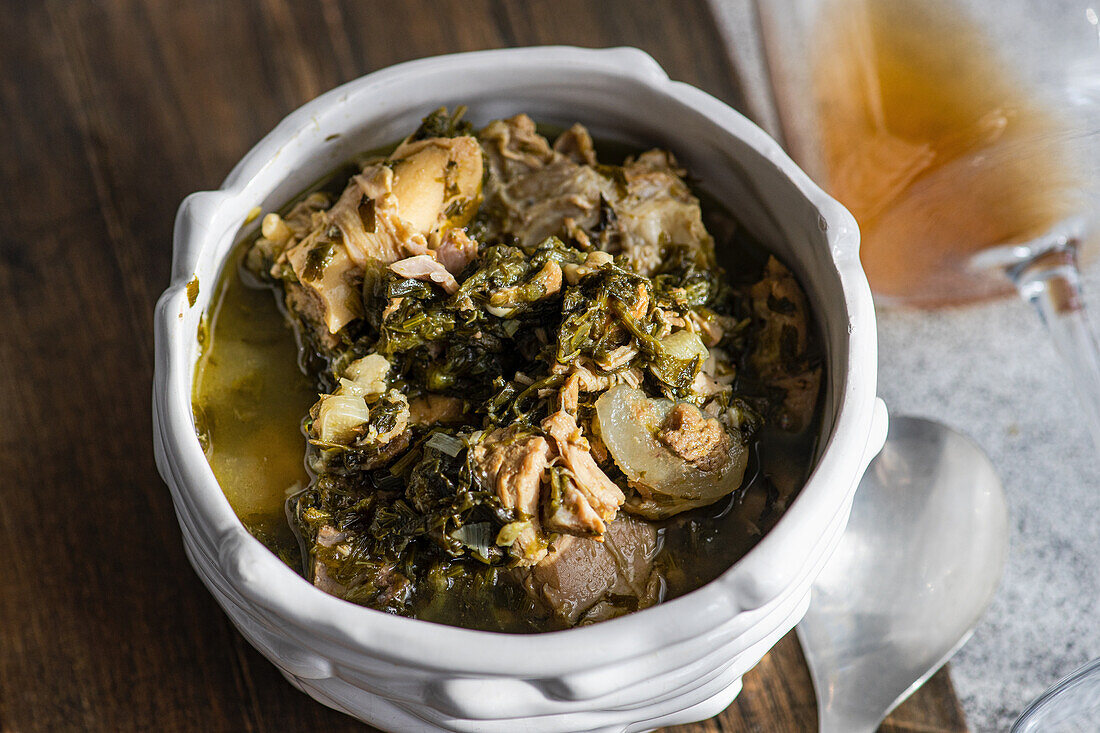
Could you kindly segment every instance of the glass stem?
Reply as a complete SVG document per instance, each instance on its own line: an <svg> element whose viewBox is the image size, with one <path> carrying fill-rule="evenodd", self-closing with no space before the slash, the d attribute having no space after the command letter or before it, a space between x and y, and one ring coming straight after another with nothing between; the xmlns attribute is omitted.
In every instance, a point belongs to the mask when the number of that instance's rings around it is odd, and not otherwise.
<svg viewBox="0 0 1100 733"><path fill-rule="evenodd" d="M1088 321L1081 292L1076 239L1067 239L1055 246L1009 268L1008 273L1023 298L1033 305L1046 327L1069 372L1094 442L1100 449L1100 351Z"/></svg>

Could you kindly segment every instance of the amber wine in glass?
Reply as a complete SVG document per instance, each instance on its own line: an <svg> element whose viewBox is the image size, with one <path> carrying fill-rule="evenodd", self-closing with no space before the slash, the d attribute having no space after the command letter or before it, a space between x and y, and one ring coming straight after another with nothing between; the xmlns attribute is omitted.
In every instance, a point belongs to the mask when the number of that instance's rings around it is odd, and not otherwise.
<svg viewBox="0 0 1100 733"><path fill-rule="evenodd" d="M1039 312L1067 363L1087 409L1092 434L1100 446L1100 353L1086 321L1079 290L1076 254L1092 232L1088 159L1089 131L1069 104L1060 103L1050 89L1065 93L1073 64L1056 49L1042 59L1046 78L1029 80L1014 61L1036 57L1021 32L1036 18L1072 22L1091 35L1098 79L1100 70L1094 14L1066 12L1071 3L981 3L939 0L769 0L758 4L782 134L794 157L855 215L861 229L861 259L879 304L933 307L977 301L1018 290Z"/></svg>

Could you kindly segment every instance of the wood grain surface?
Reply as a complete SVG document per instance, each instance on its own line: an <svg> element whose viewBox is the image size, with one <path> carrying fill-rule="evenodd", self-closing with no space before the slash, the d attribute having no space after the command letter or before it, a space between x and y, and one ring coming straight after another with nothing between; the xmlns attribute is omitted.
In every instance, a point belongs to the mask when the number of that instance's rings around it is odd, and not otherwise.
<svg viewBox="0 0 1100 733"><path fill-rule="evenodd" d="M690 82L739 107L742 97L702 1L621 2L560 0L546 2L277 0L53 1L0 3L0 254L0 583L0 729L7 731L340 731L364 728L293 690L234 630L186 562L167 490L155 471L151 445L152 309L168 279L172 224L177 204L190 191L217 187L238 158L289 111L332 86L392 63L438 53L516 45L567 43L585 46L636 45L648 51L676 78ZM676 731L812 731L816 725L812 687L797 643L791 634L747 677L739 700L717 719ZM945 671L889 718L886 731L962 731L965 725Z"/></svg>

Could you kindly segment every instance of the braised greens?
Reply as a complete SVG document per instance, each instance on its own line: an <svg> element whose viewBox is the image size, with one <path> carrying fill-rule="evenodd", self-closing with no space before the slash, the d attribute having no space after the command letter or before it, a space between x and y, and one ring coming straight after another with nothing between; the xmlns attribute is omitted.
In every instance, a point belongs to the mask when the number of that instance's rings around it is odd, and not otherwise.
<svg viewBox="0 0 1100 733"><path fill-rule="evenodd" d="M389 612L480 628L530 632L598 621L647 606L708 581L751 546L796 492L808 468L821 367L805 297L785 266L738 240L729 273L721 269L700 206L671 154L655 149L616 163L598 160L588 132L576 125L549 142L523 114L480 129L439 109L389 155L366 159L327 190L312 193L279 214L270 214L243 256L245 270L277 292L300 345L302 366L321 396L302 418L311 485L288 499L287 516L302 545L303 571L316 586L354 602ZM201 379L195 408L212 410Z"/></svg>

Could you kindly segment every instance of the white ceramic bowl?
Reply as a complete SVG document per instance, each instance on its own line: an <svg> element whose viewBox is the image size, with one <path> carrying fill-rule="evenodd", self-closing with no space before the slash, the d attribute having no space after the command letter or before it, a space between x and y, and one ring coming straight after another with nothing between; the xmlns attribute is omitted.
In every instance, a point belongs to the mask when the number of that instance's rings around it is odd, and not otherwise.
<svg viewBox="0 0 1100 733"><path fill-rule="evenodd" d="M858 260L858 231L850 214L813 184L766 134L725 104L689 85L672 81L649 56L635 49L589 50L545 47L481 52L426 59L394 66L341 86L295 111L246 155L218 191L195 193L183 202L176 221L172 283L157 305L154 420L157 464L172 493L190 562L240 631L299 688L323 703L391 731L636 731L702 719L721 712L740 691L741 677L802 617L808 605L810 585L830 555L847 521L856 484L886 436L886 410L876 399L876 334L871 296ZM195 436L190 401L198 322L246 215L255 205L271 211L356 152L390 143L414 128L420 117L440 105L467 104L475 124L523 111L544 122L586 123L596 136L670 148L710 192L719 194L745 225L793 268L809 293L827 348L824 432L812 477L773 530L749 553L714 582L669 603L593 626L537 635L506 635L461 629L399 617L356 606L315 589L245 532L219 487ZM185 284L197 275L200 285L198 301L189 307Z"/></svg>

